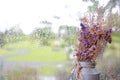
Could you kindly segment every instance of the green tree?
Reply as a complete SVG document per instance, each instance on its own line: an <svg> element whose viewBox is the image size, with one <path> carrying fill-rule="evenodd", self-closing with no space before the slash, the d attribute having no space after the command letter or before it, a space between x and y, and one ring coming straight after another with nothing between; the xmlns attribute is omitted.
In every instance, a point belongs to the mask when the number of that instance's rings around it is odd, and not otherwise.
<svg viewBox="0 0 120 80"><path fill-rule="evenodd" d="M5 43L4 38L4 33L2 32L0 32L0 47L4 46Z"/></svg>
<svg viewBox="0 0 120 80"><path fill-rule="evenodd" d="M22 30L17 26L11 28L10 29L5 31L5 39L7 43L14 42L18 41L23 40L24 36L24 34Z"/></svg>
<svg viewBox="0 0 120 80"><path fill-rule="evenodd" d="M55 35L52 31L51 29L52 23L48 21L42 21L40 22L41 26L39 27L37 27L32 31L31 36L34 41L36 39L40 41L40 44L45 45L49 45L49 41L53 39Z"/></svg>
<svg viewBox="0 0 120 80"><path fill-rule="evenodd" d="M108 9L111 14L113 8L116 6L118 6L119 7L119 11L120 11L120 0L109 0L106 6L105 5L105 9Z"/></svg>
<svg viewBox="0 0 120 80"><path fill-rule="evenodd" d="M75 42L76 36L76 35L78 28L74 26L62 25L59 27L59 34L60 38L63 38L64 40L64 44L65 46L69 46L74 45L76 41Z"/></svg>
<svg viewBox="0 0 120 80"><path fill-rule="evenodd" d="M68 60L69 58L69 57L72 52L73 51L72 46L76 44L76 39L77 41L76 37L77 39L77 33L79 29L75 26L61 25L59 28L59 36L61 37L58 37L64 40L63 46L61 47L64 47L66 52L67 58Z"/></svg>
<svg viewBox="0 0 120 80"><path fill-rule="evenodd" d="M108 5L103 6L99 6L99 0L84 0L82 1L87 1L85 2L90 1L94 4L90 6L88 6L88 10L90 13L97 14L98 15L98 19L103 18L103 17L106 18L107 22L107 25L111 25L111 27L116 27L116 29L120 28L120 0L109 0L107 4ZM114 9L117 5L119 9L119 12L113 13L112 14L113 7Z"/></svg>
<svg viewBox="0 0 120 80"><path fill-rule="evenodd" d="M32 33L31 35L33 39L36 39L40 41L40 44L45 45L49 45L49 40L53 39L54 37L54 33L52 32L50 27L46 27L42 28L35 28Z"/></svg>
<svg viewBox="0 0 120 80"><path fill-rule="evenodd" d="M107 4L104 9L109 11L109 12L111 15L112 19L111 20L115 19L114 20L112 23L115 25L112 25L116 27L116 29L120 28L120 0L109 0ZM118 6L119 12L118 12L115 14L112 13L112 9L116 7L117 6ZM110 20L110 19L109 18L109 20Z"/></svg>

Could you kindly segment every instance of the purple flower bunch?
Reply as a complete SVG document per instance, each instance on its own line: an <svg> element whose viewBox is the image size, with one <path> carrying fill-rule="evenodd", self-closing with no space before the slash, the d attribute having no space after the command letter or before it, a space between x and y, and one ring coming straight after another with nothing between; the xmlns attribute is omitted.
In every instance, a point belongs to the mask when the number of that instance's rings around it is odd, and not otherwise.
<svg viewBox="0 0 120 80"><path fill-rule="evenodd" d="M112 41L111 37L112 29L106 29L102 27L102 24L98 23L94 23L92 22L90 23L86 21L82 23L80 23L81 29L79 32L78 43L78 44L75 50L75 54L80 61L95 61L97 57L101 54L103 54L103 52L102 52L105 47L108 41L108 43L109 43L113 42Z"/></svg>

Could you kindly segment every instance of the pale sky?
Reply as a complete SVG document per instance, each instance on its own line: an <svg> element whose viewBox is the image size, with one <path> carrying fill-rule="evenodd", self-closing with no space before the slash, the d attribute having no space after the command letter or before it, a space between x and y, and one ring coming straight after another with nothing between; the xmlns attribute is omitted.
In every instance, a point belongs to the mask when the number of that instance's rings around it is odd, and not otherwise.
<svg viewBox="0 0 120 80"><path fill-rule="evenodd" d="M85 3L81 1L83 0L0 0L0 31L5 31L5 29L9 29L11 27L18 25L22 29L25 34L29 34L35 27L40 27L40 21L45 20L47 20L53 23L52 28L53 31L56 32L59 26L59 25L63 25L67 24L68 25L72 25L79 26L79 23L78 19L80 14L77 13L81 13L82 14L87 11L87 5L92 5L89 3ZM60 18L61 19L57 19L53 17L55 16L59 16ZM101 0L101 1L105 1L104 2L109 0Z"/></svg>

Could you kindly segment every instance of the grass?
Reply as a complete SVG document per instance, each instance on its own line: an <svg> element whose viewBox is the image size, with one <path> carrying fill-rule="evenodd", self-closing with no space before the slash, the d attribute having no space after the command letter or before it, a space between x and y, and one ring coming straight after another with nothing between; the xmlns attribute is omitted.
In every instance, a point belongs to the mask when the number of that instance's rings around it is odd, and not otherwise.
<svg viewBox="0 0 120 80"><path fill-rule="evenodd" d="M107 45L107 49L106 47L104 54L104 57L114 57L112 56L120 57L119 53L120 49L120 43L113 41L112 43Z"/></svg>
<svg viewBox="0 0 120 80"><path fill-rule="evenodd" d="M15 68L6 70L6 71L3 73L8 75L5 75L5 79L4 77L0 79L1 80L2 79L3 80L3 79L4 79L5 80L7 77L7 80L36 80L37 75L38 76L37 72L38 73L36 69L35 68L25 67L18 67L20 68Z"/></svg>
<svg viewBox="0 0 120 80"><path fill-rule="evenodd" d="M19 48L17 47L21 48L25 48L30 51L28 52L30 53L19 56L12 57L7 60L12 60L27 61L36 61L51 62L59 62L66 61L66 56L64 51L63 50L57 51L51 50L53 49L49 46L39 46L39 44L35 42L32 42L32 43L29 41L24 41L16 43L6 45L5 47L15 47Z"/></svg>
<svg viewBox="0 0 120 80"><path fill-rule="evenodd" d="M7 50L0 48L0 55L7 54L9 53Z"/></svg>
<svg viewBox="0 0 120 80"><path fill-rule="evenodd" d="M39 42L34 41L36 42L32 41L33 42L29 41L21 41L23 42L19 42L10 44L8 44L4 47L7 48L13 47L17 48L15 47L20 48L25 48L30 51L28 52L30 53L19 56L17 56L9 58L8 59L8 60L23 61L34 61L49 62L62 62L67 60L66 55L64 51L63 49L62 51L62 49L58 51L54 51L51 46L41 46L37 43ZM40 67L37 69L39 73L39 74L45 76L43 75L51 76L55 75L55 72L60 69L58 67L53 65L54 66L44 66ZM109 48L105 51L105 57L110 56L114 55L111 53L114 53L112 49L111 51ZM114 43L114 45L110 45L108 46L113 46L116 48L114 49L118 49L120 48L119 45L120 44ZM61 68L67 71L68 72L72 71L71 70L71 67L63 67L65 68Z"/></svg>
<svg viewBox="0 0 120 80"><path fill-rule="evenodd" d="M15 50L11 50L13 51L9 50L9 51L3 48L0 48L0 56L9 54L13 54L17 51Z"/></svg>
<svg viewBox="0 0 120 80"><path fill-rule="evenodd" d="M112 39L115 41L120 42L120 38L117 36L112 36Z"/></svg>
<svg viewBox="0 0 120 80"><path fill-rule="evenodd" d="M6 48L12 48L10 47L15 48L24 48L30 51L28 52L30 53L26 54L17 56L14 56L10 58L8 58L8 60L21 61L34 61L49 62L62 62L67 60L66 54L65 54L64 50L61 49L57 51L54 51L52 47L50 46L41 46L37 43L39 42L24 41L20 42L14 43L11 44L7 44L6 46L3 47ZM49 76L54 75L57 68L56 66L41 66L43 67L39 67L38 70L39 74L41 75L45 75Z"/></svg>
<svg viewBox="0 0 120 80"><path fill-rule="evenodd" d="M59 73L59 71L67 71L67 73L71 73L70 72L72 68L71 66L73 65L69 66L71 65L67 66L60 67L56 66L52 65L54 66L43 66L38 68L38 70L39 74L45 76L43 75L48 76L53 76L57 73Z"/></svg>
<svg viewBox="0 0 120 80"><path fill-rule="evenodd" d="M56 70L57 70L57 67L55 66L41 66L43 67L39 67L38 70L39 74L45 76L43 75L48 76L53 76L54 75Z"/></svg>

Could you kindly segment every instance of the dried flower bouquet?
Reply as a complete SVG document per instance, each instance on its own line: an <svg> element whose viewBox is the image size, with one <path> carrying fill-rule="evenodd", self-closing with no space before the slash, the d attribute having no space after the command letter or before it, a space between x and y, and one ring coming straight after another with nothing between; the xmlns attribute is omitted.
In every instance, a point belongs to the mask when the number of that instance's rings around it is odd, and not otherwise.
<svg viewBox="0 0 120 80"><path fill-rule="evenodd" d="M80 61L95 61L98 56L102 55L106 45L107 45L107 41L109 43L111 43L112 39L111 41L111 35L112 29L106 28L104 26L104 21L103 19L99 20L97 20L93 17L89 18L86 17L82 18L81 19L82 22L80 23L81 29L79 31L78 45L77 46L75 50L75 56L77 56L77 59Z"/></svg>

